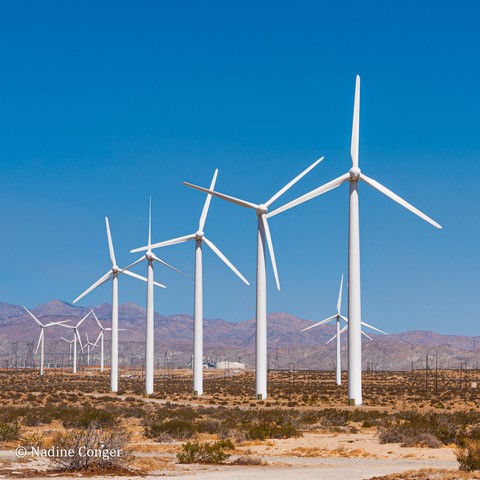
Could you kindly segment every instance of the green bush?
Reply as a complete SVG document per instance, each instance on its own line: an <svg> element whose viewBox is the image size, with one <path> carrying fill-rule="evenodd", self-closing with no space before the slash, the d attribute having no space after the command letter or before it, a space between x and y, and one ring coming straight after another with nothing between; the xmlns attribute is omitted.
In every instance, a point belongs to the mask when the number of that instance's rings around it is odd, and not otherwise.
<svg viewBox="0 0 480 480"><path fill-rule="evenodd" d="M248 438L253 439L264 440L268 438L284 438L299 437L301 434L297 429L291 422L287 421L287 422L279 424L273 423L258 423L253 426L248 432Z"/></svg>
<svg viewBox="0 0 480 480"><path fill-rule="evenodd" d="M0 422L0 441L10 441L15 440L19 438L20 426L17 422Z"/></svg>
<svg viewBox="0 0 480 480"><path fill-rule="evenodd" d="M192 443L188 442L184 445L182 452L178 453L177 456L179 463L186 464L198 463L211 464L219 464L231 456L224 450L233 448L233 443L229 440L229 445L225 446L226 441L219 441L219 442L201 444L197 442Z"/></svg>
<svg viewBox="0 0 480 480"><path fill-rule="evenodd" d="M179 419L174 419L163 422L161 421L153 421L144 427L145 434L148 438L161 439L167 436L177 439L183 440L184 439L190 438L198 432L199 428L194 422Z"/></svg>

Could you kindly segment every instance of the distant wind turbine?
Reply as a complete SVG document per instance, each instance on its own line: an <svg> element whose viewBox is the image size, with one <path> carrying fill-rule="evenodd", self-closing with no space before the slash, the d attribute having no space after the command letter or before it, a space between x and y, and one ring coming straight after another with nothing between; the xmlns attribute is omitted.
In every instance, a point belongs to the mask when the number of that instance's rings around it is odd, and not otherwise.
<svg viewBox="0 0 480 480"><path fill-rule="evenodd" d="M107 235L110 258L113 267L98 280L73 301L74 304L90 292L107 281L112 280L112 319L111 358L111 369L110 373L111 381L111 392L118 392L118 333L119 329L118 324L118 275L121 273L143 281L147 282L146 278L127 270L131 266L121 269L117 266L115 255L110 228L109 224L108 217L105 217ZM160 283L154 282L155 285L164 288L166 287Z"/></svg>
<svg viewBox="0 0 480 480"><path fill-rule="evenodd" d="M68 322L68 321L55 322L51 322L44 325L40 321L35 315L24 306L24 308L29 314L33 319L41 328L37 345L35 352L36 355L40 347L40 375L43 376L44 374L44 329L56 325L62 325Z"/></svg>
<svg viewBox="0 0 480 480"><path fill-rule="evenodd" d="M152 394L154 390L154 294L153 290L154 280L154 274L153 263L156 261L181 274L187 277L189 277L179 270L160 259L152 252L151 235L151 198L150 196L149 209L148 234L148 243L145 254L126 268L132 267L142 261L147 261L147 284L146 317L146 334L145 377L145 391L147 395Z"/></svg>
<svg viewBox="0 0 480 480"><path fill-rule="evenodd" d="M204 232L204 228L211 200L212 195L208 193L200 218L198 229L195 233L151 245L151 249L173 245L193 240L195 240L195 266L194 289L194 347L193 370L193 388L194 394L199 396L203 394L203 287L202 272L203 268L202 245L204 243L245 283L249 285L248 281L244 277L212 242L205 237ZM214 189L218 172L216 169L210 186L210 190ZM148 250L149 246L144 246L130 251L133 253Z"/></svg>
<svg viewBox="0 0 480 480"><path fill-rule="evenodd" d="M75 326L69 325L60 325L65 328L69 328L69 329L73 330L73 358L72 371L74 374L77 373L77 340L79 341L80 347L83 353L83 347L78 329L85 319L90 315L91 311L89 311Z"/></svg>
<svg viewBox="0 0 480 480"><path fill-rule="evenodd" d="M280 285L270 231L267 220L267 214L269 206L288 190L319 163L324 159L322 157L297 176L274 195L264 204L256 204L186 182L182 184L244 207L255 210L257 217L257 266L256 289L256 350L255 354L256 364L256 399L267 399L267 323L266 288L266 264L265 241L267 244L278 291L280 289Z"/></svg>
<svg viewBox="0 0 480 480"><path fill-rule="evenodd" d="M355 92L351 147L352 168L346 173L330 182L323 185L269 213L267 217L273 216L336 188L346 181L350 183L349 226L348 264L348 314L350 321L350 325L348 337L348 404L360 405L363 403L362 394L362 386L361 367L362 363L361 340L361 300L360 277L360 244L359 221L359 200L358 185L360 180L379 191L437 228L442 228L439 224L394 193L373 179L365 175L359 168L359 125L360 103L360 78L357 74Z"/></svg>

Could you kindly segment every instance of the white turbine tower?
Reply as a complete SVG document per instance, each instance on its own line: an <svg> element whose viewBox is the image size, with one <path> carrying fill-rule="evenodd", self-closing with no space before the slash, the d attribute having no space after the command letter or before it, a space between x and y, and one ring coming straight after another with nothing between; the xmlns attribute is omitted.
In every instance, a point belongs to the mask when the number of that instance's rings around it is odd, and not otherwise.
<svg viewBox="0 0 480 480"><path fill-rule="evenodd" d="M203 268L202 245L204 243L245 283L249 285L248 281L244 277L212 242L205 237L204 232L204 228L212 196L208 194L200 218L198 229L195 233L151 245L151 249L173 245L189 241L190 240L195 240L195 264L194 287L194 347L193 370L193 388L194 394L199 396L203 394L203 287L202 272ZM210 190L214 189L218 172L216 169L210 186ZM148 246L131 250L131 253L148 250Z"/></svg>
<svg viewBox="0 0 480 480"><path fill-rule="evenodd" d="M341 334L348 328L348 319L341 314L342 295L343 285L343 274L342 274L339 291L337 302L337 313L300 331L303 332L335 320L336 324L336 334L325 343L328 344L336 338L336 381L337 385L341 385L341 344L340 346ZM385 332L362 321L361 324L364 326L385 334ZM341 328L340 323L342 318L347 324L345 327ZM365 332L361 331L361 333L371 340L371 339Z"/></svg>
<svg viewBox="0 0 480 480"><path fill-rule="evenodd" d="M62 325L69 321L51 322L47 324L42 324L38 318L24 306L24 308L38 325L41 327L40 333L36 349L34 354L37 354L40 347L40 375L43 376L44 374L44 329L51 326L58 325Z"/></svg>
<svg viewBox="0 0 480 480"><path fill-rule="evenodd" d="M92 308L92 313L100 329L100 332L94 344L94 349L100 340L100 372L104 372L104 335L105 331L110 331L113 329L109 328L103 327L95 313ZM119 331L123 330L125 329L119 329Z"/></svg>
<svg viewBox="0 0 480 480"><path fill-rule="evenodd" d="M280 286L273 247L271 236L267 220L267 214L269 206L288 190L319 163L324 158L322 157L301 173L269 199L265 204L257 204L246 201L186 182L182 182L188 186L215 196L244 207L254 209L258 218L257 225L257 265L256 288L256 350L255 354L256 364L256 399L267 399L267 333L266 278L266 263L265 242L267 242L277 287L280 291Z"/></svg>
<svg viewBox="0 0 480 480"><path fill-rule="evenodd" d="M129 268L144 260L147 261L147 288L146 311L146 340L145 371L145 390L147 395L152 394L154 390L154 293L153 289L154 281L154 274L153 263L156 261L181 274L188 277L184 273L160 259L151 251L152 247L151 240L151 199L150 197L149 208L148 237L148 243L145 254L126 268Z"/></svg>
<svg viewBox="0 0 480 480"><path fill-rule="evenodd" d="M362 380L361 376L362 366L361 341L361 301L360 278L360 246L359 223L359 202L358 185L360 180L379 191L437 228L442 228L439 224L394 193L373 179L365 175L359 168L359 122L360 100L360 78L357 74L356 81L351 146L352 167L348 172L328 183L271 212L266 216L270 217L325 193L339 186L346 181L350 183L348 262L348 316L350 320L350 325L348 339L348 404L362 405Z"/></svg>
<svg viewBox="0 0 480 480"><path fill-rule="evenodd" d="M69 328L69 329L73 330L73 354L72 373L77 373L77 340L79 341L80 347L83 353L83 347L78 329L85 319L90 315L91 311L89 311L75 326L69 325L60 325L65 328Z"/></svg>
<svg viewBox="0 0 480 480"><path fill-rule="evenodd" d="M117 265L115 255L110 228L109 224L108 217L105 217L107 235L110 258L112 265L111 269L73 301L74 304L90 292L108 280L112 280L112 319L111 358L111 369L110 373L111 381L111 392L117 392L118 390L118 305L118 275L122 273L132 277L147 282L146 278L127 270L129 267L122 269ZM165 288L165 286L158 283L154 282L159 287Z"/></svg>

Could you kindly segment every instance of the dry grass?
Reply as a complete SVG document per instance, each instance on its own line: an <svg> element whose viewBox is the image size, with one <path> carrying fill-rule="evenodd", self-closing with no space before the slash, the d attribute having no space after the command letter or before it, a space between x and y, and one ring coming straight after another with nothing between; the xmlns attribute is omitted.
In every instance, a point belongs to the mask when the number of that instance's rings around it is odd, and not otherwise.
<svg viewBox="0 0 480 480"><path fill-rule="evenodd" d="M423 469L421 470L405 472L400 474L392 474L378 477L378 476L370 478L369 480L480 480L480 472L463 472L456 470L447 470Z"/></svg>

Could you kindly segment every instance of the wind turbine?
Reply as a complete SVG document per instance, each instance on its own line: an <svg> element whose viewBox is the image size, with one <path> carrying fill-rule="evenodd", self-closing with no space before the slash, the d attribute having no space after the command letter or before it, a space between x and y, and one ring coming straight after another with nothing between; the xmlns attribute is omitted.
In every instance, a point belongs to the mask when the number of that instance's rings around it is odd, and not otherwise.
<svg viewBox="0 0 480 480"><path fill-rule="evenodd" d="M308 330L330 322L335 319L336 323L336 334L325 343L328 344L336 338L336 381L337 385L341 385L341 354L340 335L348 328L348 319L341 314L342 295L343 285L343 275L342 273L337 302L337 313L300 331L303 332ZM385 334L387 333L362 321L362 325ZM342 318L347 324L341 330L340 321ZM372 341L372 339L363 331L360 332Z"/></svg>
<svg viewBox="0 0 480 480"><path fill-rule="evenodd" d="M73 330L73 358L72 373L77 373L77 338L81 349L83 353L83 347L78 329L85 319L90 315L91 311L89 311L75 326L69 325L60 325L65 328L69 328L69 329Z"/></svg>
<svg viewBox="0 0 480 480"><path fill-rule="evenodd" d="M154 281L154 276L153 263L156 261L181 274L187 276L179 270L160 259L152 252L151 235L151 198L150 196L149 209L148 238L148 243L145 254L126 268L132 267L142 261L147 261L147 284L146 315L146 344L145 367L145 390L147 395L152 394L154 390L154 293L153 289Z"/></svg>
<svg viewBox="0 0 480 480"><path fill-rule="evenodd" d="M345 182L349 182L350 186L349 203L349 232L348 255L348 316L350 320L350 326L348 334L348 403L355 405L363 404L362 393L361 363L362 359L361 344L361 301L360 278L360 245L359 222L359 195L358 191L359 179L379 191L437 228L442 228L439 224L375 180L365 175L359 168L359 123L360 101L360 78L357 74L355 93L351 145L350 153L352 161L352 167L348 172L339 177L284 205L268 214L269 218L273 216L336 188Z"/></svg>
<svg viewBox="0 0 480 480"><path fill-rule="evenodd" d="M100 340L100 372L104 372L104 335L105 331L110 331L113 329L109 328L103 327L95 313L92 308L92 313L100 329L100 332L93 346L94 349L97 345ZM127 329L125 329L119 329L119 331L123 331Z"/></svg>
<svg viewBox="0 0 480 480"><path fill-rule="evenodd" d="M121 269L117 266L115 255L109 223L108 217L105 217L106 228L108 243L110 258L112 265L111 269L73 301L74 304L90 292L108 280L112 280L112 324L111 353L111 369L110 373L111 379L111 392L117 392L118 390L118 306L118 275L122 273L132 277L147 282L146 278L127 270L131 266ZM160 283L154 282L155 285L164 288L166 287Z"/></svg>
<svg viewBox="0 0 480 480"><path fill-rule="evenodd" d="M40 348L40 375L43 376L44 374L44 329L51 326L58 325L62 325L68 322L68 321L55 322L51 322L47 324L42 324L38 318L30 311L24 306L24 308L38 325L41 327L39 338L35 352L35 356Z"/></svg>
<svg viewBox="0 0 480 480"><path fill-rule="evenodd" d="M202 244L205 243L245 284L249 285L249 283L244 277L223 254L212 242L205 237L204 232L204 228L211 200L212 195L208 194L200 217L198 229L195 233L151 245L151 249L173 245L193 240L195 240L195 263L194 286L194 345L193 368L193 388L194 394L199 396L203 394L203 273ZM210 191L214 189L218 172L216 168L210 187ZM131 250L131 253L147 250L148 246Z"/></svg>
<svg viewBox="0 0 480 480"><path fill-rule="evenodd" d="M87 348L87 366L90 366L91 361L91 357L90 355L92 350L95 345L94 343L89 341L88 332L85 332L86 338L86 344L85 344ZM90 348L91 347L93 348Z"/></svg>
<svg viewBox="0 0 480 480"><path fill-rule="evenodd" d="M63 337L59 337L63 340L69 344L69 363L72 362L73 362L72 353L72 346L75 341L75 339L69 340Z"/></svg>
<svg viewBox="0 0 480 480"><path fill-rule="evenodd" d="M278 291L280 286L272 241L267 220L267 214L269 206L288 190L319 163L324 159L322 157L315 162L286 185L274 195L265 204L257 204L246 201L186 182L183 182L185 185L244 207L255 210L257 217L257 265L256 288L256 350L255 354L256 360L256 399L267 399L267 331L266 322L267 318L266 295L266 264L265 241L267 244Z"/></svg>

